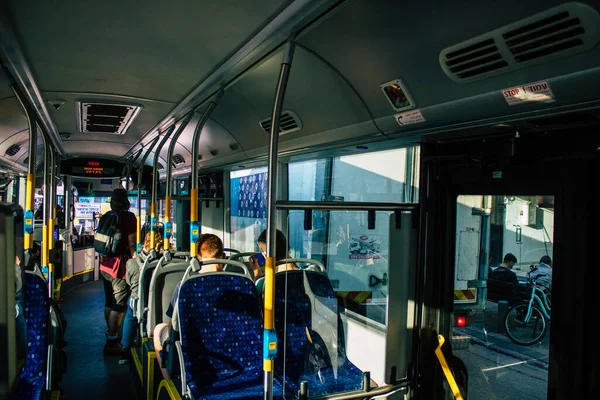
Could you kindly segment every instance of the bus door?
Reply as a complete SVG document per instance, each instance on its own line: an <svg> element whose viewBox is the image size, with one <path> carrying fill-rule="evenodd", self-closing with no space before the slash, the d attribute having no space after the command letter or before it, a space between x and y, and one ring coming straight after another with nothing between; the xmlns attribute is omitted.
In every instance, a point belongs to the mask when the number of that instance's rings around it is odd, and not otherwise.
<svg viewBox="0 0 600 400"><path fill-rule="evenodd" d="M432 354L436 345L434 338L439 334L451 339L444 351L451 364L455 365L454 375L468 399L511 398L526 398L546 399L550 393L564 388L566 397L573 396L573 387L564 387L570 369L585 371L585 360L571 350L586 342L584 328L585 320L571 310L583 308L590 294L573 288L584 286L583 277L593 256L594 240L585 234L597 221L593 190L598 174L597 158L591 143L564 142L565 132L522 135L517 144L509 137L422 146L421 185L422 216L421 240L423 244L418 273L422 280L422 301L424 305L421 338L430 332L431 342L421 339L418 372L423 379L434 381L437 385L420 385L420 398L439 398L439 391L449 391L441 368L432 368L438 362ZM557 343L570 343L569 350Z"/></svg>

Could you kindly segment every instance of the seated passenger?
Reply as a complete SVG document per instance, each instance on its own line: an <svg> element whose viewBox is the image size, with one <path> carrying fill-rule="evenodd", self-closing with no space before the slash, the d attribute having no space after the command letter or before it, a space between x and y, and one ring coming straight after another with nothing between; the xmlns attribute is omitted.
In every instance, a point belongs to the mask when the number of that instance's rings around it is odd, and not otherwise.
<svg viewBox="0 0 600 400"><path fill-rule="evenodd" d="M124 350L126 350L131 347L135 338L137 330L137 319L133 314L135 304L139 297L138 293L138 289L141 267L136 259L132 258L127 261L126 266L126 282L130 290L130 296L126 313L124 317L121 344ZM155 234L155 250L157 253L162 251L164 247L163 237L159 230ZM147 256L151 249L151 233L149 230L146 234L142 250Z"/></svg>
<svg viewBox="0 0 600 400"><path fill-rule="evenodd" d="M275 262L288 258L289 258L289 245L286 237L284 233L277 229L276 234ZM256 283L258 293L262 295L264 283L264 272L258 264L258 262L255 257L250 257L250 264ZM267 237L267 232L265 229L259 236L257 240L258 245L263 255L266 259ZM288 263L276 266L275 273L291 270L298 270L299 268L295 263Z"/></svg>
<svg viewBox="0 0 600 400"><path fill-rule="evenodd" d="M489 273L487 285L488 287L488 297L491 301L506 300L510 300L515 296L514 291L519 289L521 287L516 274L512 269L517 262L516 258L512 253L507 253L504 258L503 263L498 267Z"/></svg>
<svg viewBox="0 0 600 400"><path fill-rule="evenodd" d="M169 319L167 323L158 323L154 329L153 338L155 352L163 359L165 355L160 353L163 349L166 341L170 336L172 328L172 320L173 312L176 306L181 282L179 282L175 288L168 308L166 314ZM197 258L201 261L204 259L217 259L224 258L223 244L220 238L213 234L201 234L198 242L199 250ZM223 271L223 264L208 264L201 267L200 273L215 272Z"/></svg>
<svg viewBox="0 0 600 400"><path fill-rule="evenodd" d="M533 278L538 278L537 284L541 285L551 291L552 289L552 259L546 255L542 256L537 267L534 271L530 272L530 276Z"/></svg>

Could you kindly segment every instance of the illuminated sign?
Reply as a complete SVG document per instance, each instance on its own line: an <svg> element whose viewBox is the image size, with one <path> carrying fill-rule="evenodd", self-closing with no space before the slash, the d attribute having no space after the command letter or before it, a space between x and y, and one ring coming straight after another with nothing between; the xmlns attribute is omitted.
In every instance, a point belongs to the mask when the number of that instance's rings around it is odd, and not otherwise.
<svg viewBox="0 0 600 400"><path fill-rule="evenodd" d="M72 159L63 161L61 168L61 171L68 175L80 177L99 178L114 178L119 177L119 175L123 169L123 164L114 160L92 159Z"/></svg>

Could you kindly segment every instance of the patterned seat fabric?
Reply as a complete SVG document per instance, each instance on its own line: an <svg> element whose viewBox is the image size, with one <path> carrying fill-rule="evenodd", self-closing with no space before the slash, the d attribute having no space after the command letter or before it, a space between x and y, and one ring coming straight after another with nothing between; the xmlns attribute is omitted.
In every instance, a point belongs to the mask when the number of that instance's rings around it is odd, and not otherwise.
<svg viewBox="0 0 600 400"><path fill-rule="evenodd" d="M280 345L280 350L275 363L275 374L284 384L286 392L297 394L300 387L300 382L304 380L308 382L309 393L311 397L357 390L362 389L363 373L346 358L343 326L338 312L337 301L331 283L325 274L313 271L299 271L276 274L275 307L275 326ZM318 297L321 307L326 307L336 316L337 326L337 344L338 354L330 359L336 360L337 370L335 374L333 365L322 371L319 375L311 371L307 361L310 357L306 352L311 348L308 338L307 329L314 343L318 334L312 329L315 323L312 319L314 305L311 298ZM321 338L331 344L336 338ZM307 288L305 284L304 273L308 284Z"/></svg>
<svg viewBox="0 0 600 400"><path fill-rule="evenodd" d="M180 332L187 383L195 399L250 399L263 398L262 348L263 332L262 316L254 283L246 277L228 273L203 274L186 281L181 286L178 302L178 310L180 325ZM281 398L282 386L275 381L274 398Z"/></svg>
<svg viewBox="0 0 600 400"><path fill-rule="evenodd" d="M35 400L45 398L46 372L48 341L49 301L47 285L43 278L33 274L27 274L25 285L25 296L26 300L25 309L25 316L27 320L27 354L25 363L12 399L20 399Z"/></svg>

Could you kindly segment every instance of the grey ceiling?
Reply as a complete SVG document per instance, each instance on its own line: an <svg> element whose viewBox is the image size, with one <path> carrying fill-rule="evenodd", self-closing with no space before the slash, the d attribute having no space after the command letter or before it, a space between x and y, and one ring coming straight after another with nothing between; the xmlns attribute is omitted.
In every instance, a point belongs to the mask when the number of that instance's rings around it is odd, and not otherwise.
<svg viewBox="0 0 600 400"><path fill-rule="evenodd" d="M286 157L364 142L385 140L394 145L433 138L440 132L521 119L529 119L545 114L599 107L599 95L588 88L600 85L600 46L585 52L494 75L472 83L456 83L440 68L439 57L441 50L531 16L565 2L557 1L464 1L460 3L436 1L411 3L379 0L349 0L317 24L300 35L283 108L298 114L304 128L280 137L280 149ZM120 158L140 139L148 144L152 135L142 138L178 104L206 75L291 2L274 0L178 2L146 1L143 8L127 2L108 1L95 4L73 0L54 3L30 0L14 2L10 8L23 48L45 100L65 100L61 109L49 111L60 132L71 132L71 138L63 142L69 156L101 155ZM268 137L258 123L271 115L281 56L280 48L249 70L228 89L201 135L199 165L205 169L266 160ZM77 133L75 102L82 99L141 104L142 110L125 136ZM380 84L401 78L427 122L400 128L393 117L395 112L383 95ZM0 80L0 151L18 140L28 139L15 134L27 128L7 82ZM501 89L547 78L557 99L552 103L509 107L501 94ZM174 153L183 155L186 168L191 163L191 139L199 112L179 139ZM600 9L598 1L587 1L595 10ZM160 154L164 166L167 145Z"/></svg>

